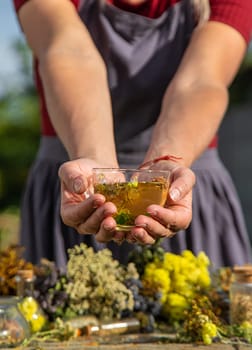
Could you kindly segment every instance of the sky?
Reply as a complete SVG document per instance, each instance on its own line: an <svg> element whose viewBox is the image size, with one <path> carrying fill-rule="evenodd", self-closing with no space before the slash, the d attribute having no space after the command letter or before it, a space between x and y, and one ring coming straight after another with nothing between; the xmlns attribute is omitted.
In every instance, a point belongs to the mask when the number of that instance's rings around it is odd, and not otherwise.
<svg viewBox="0 0 252 350"><path fill-rule="evenodd" d="M12 45L15 39L25 40L18 24L14 9L13 10L12 0L0 0L0 94L4 92L8 87L18 84L18 72L19 66L14 52L12 48Z"/></svg>

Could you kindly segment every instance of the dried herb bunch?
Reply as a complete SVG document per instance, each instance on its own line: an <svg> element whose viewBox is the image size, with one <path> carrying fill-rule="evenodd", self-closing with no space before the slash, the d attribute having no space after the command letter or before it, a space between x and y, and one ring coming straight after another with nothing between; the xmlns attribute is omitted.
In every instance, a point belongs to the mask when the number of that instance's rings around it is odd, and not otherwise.
<svg viewBox="0 0 252 350"><path fill-rule="evenodd" d="M114 260L111 253L108 249L104 249L98 252L94 252L93 248L88 248L84 243L69 250L69 258L67 268L68 281L65 287L66 291L69 296L69 307L68 314L82 315L91 314L103 319L120 318L121 314L124 310L133 310L134 302L132 292L127 288L123 282L129 278L138 278L138 274L133 264L130 264L126 267L120 265L118 261Z"/></svg>
<svg viewBox="0 0 252 350"><path fill-rule="evenodd" d="M22 258L24 248L20 246L16 245L12 245L5 250L0 252L0 295L16 295L16 289L17 287L15 277L18 271L23 269L28 270L33 270L34 267L33 264L26 261Z"/></svg>

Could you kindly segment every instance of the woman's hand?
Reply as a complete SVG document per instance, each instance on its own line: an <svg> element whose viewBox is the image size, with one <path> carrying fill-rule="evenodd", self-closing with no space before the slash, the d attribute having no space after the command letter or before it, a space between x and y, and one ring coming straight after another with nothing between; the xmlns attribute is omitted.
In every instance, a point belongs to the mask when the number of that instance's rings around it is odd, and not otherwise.
<svg viewBox="0 0 252 350"><path fill-rule="evenodd" d="M176 231L186 228L190 223L192 215L192 189L195 182L195 178L194 174L190 169L173 164L168 167L172 167L171 182L170 189L165 208L157 205L150 205L147 210L150 216L141 215L136 218L135 223L135 227L129 232L116 231L116 223L113 217L117 209L113 203L107 202L104 196L100 194L92 194L92 167L102 167L94 161L83 159L77 159L63 164L59 170L59 176L61 180L61 213L62 219L65 224L74 228L81 234L94 234L98 242L107 242L113 240L119 243L125 239L130 242L137 242L141 244L153 244L158 237L172 237Z"/></svg>

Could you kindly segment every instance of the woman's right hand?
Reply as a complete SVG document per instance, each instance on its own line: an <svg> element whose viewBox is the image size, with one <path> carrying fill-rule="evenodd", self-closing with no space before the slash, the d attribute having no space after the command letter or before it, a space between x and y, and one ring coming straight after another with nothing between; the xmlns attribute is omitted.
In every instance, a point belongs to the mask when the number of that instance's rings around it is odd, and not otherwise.
<svg viewBox="0 0 252 350"><path fill-rule="evenodd" d="M92 168L97 167L101 167L101 165L91 160L82 158L82 159L71 160L62 164L59 169L59 175L61 183L61 215L63 222L67 225L76 229L79 234L94 234L97 241L100 242L107 242L112 240L120 242L124 238L124 234L115 230L116 224L113 216L116 212L116 208L114 204L106 201L104 196L100 194L93 194L92 189Z"/></svg>

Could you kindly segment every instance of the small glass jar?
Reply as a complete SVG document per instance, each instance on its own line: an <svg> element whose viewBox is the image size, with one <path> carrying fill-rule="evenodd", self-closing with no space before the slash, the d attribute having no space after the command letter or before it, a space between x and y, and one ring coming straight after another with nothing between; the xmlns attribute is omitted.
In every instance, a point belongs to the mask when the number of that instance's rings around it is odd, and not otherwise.
<svg viewBox="0 0 252 350"><path fill-rule="evenodd" d="M43 311L34 296L34 282L35 278L34 274L32 270L19 270L16 276L17 290L17 295L19 299L18 307L21 312L27 321L30 327L32 333L34 333L42 330L46 324L46 317Z"/></svg>
<svg viewBox="0 0 252 350"><path fill-rule="evenodd" d="M22 314L19 310L18 305L18 299L14 297L0 297L0 348L6 348L19 346L22 342L30 336L30 328L27 322Z"/></svg>
<svg viewBox="0 0 252 350"><path fill-rule="evenodd" d="M230 288L230 324L240 325L244 322L248 322L252 324L252 265L245 265L243 266L235 266L233 269L232 278L232 282Z"/></svg>

